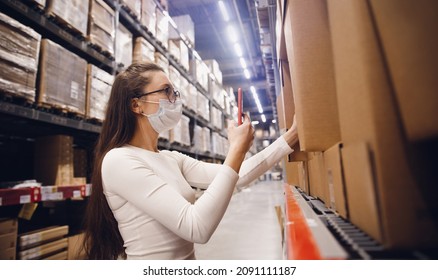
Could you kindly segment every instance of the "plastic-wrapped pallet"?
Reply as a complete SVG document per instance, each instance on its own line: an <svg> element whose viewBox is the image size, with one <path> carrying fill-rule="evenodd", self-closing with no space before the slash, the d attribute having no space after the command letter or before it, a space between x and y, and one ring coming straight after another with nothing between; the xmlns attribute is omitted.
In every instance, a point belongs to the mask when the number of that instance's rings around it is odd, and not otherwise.
<svg viewBox="0 0 438 280"><path fill-rule="evenodd" d="M38 104L64 108L68 109L69 111L85 115L86 91L86 84L87 62L78 56L65 49L59 45L47 39L41 40L41 56L39 72L40 76Z"/></svg>
<svg viewBox="0 0 438 280"><path fill-rule="evenodd" d="M168 24L169 24L167 16L157 7L156 10L156 36L157 40L161 42L161 43L165 49L168 49L168 33L169 29Z"/></svg>
<svg viewBox="0 0 438 280"><path fill-rule="evenodd" d="M35 102L35 87L41 36L32 29L23 25L17 21L5 15L0 13L0 91L25 98L32 102Z"/></svg>
<svg viewBox="0 0 438 280"><path fill-rule="evenodd" d="M169 64L168 60L164 55L159 52L155 52L155 63L162 67L166 74L169 74Z"/></svg>
<svg viewBox="0 0 438 280"><path fill-rule="evenodd" d="M123 6L127 7L131 14L136 18L140 19L141 7L141 0L122 0L120 1L122 5Z"/></svg>
<svg viewBox="0 0 438 280"><path fill-rule="evenodd" d="M46 11L49 15L54 16L63 21L77 31L84 35L87 34L87 25L88 19L89 1L87 0L48 0L47 2Z"/></svg>
<svg viewBox="0 0 438 280"><path fill-rule="evenodd" d="M114 80L114 76L97 67L93 65L89 64L88 67L88 83L89 87L87 89L87 118L90 118L100 120L104 120L106 109L107 103L109 99L110 94L112 85Z"/></svg>
<svg viewBox="0 0 438 280"><path fill-rule="evenodd" d="M96 45L113 56L114 56L114 50L115 28L115 11L107 4L102 0L90 0L89 24L88 33L88 39L92 44Z"/></svg>
<svg viewBox="0 0 438 280"><path fill-rule="evenodd" d="M169 78L175 90L180 90L181 86L180 80L180 76L181 76L179 72L176 68L171 65L169 65Z"/></svg>
<svg viewBox="0 0 438 280"><path fill-rule="evenodd" d="M198 94L200 94L197 89L196 86L191 83L189 85L189 89L187 103L188 108L195 112L197 112L197 98Z"/></svg>
<svg viewBox="0 0 438 280"><path fill-rule="evenodd" d="M210 151L211 149L211 140L210 129L206 127L204 127L203 130L203 151L206 152Z"/></svg>
<svg viewBox="0 0 438 280"><path fill-rule="evenodd" d="M187 46L183 41L182 39L169 39L169 45L172 41L172 43L176 45L176 46L179 50L178 57L177 59L182 66L188 71L190 67L189 62L189 50Z"/></svg>
<svg viewBox="0 0 438 280"><path fill-rule="evenodd" d="M132 63L133 51L133 38L132 33L130 33L128 29L121 24L120 25L119 23L118 28L116 35L116 56L115 58L118 65L122 64L124 69L125 69Z"/></svg>
<svg viewBox="0 0 438 280"><path fill-rule="evenodd" d="M199 93L197 97L197 111L198 115L202 116L205 120L210 121L210 109L209 102L208 98L203 95L204 94Z"/></svg>
<svg viewBox="0 0 438 280"><path fill-rule="evenodd" d="M155 60L155 49L153 45L148 42L145 38L141 37L137 37L135 40L134 44L133 57L133 61L134 63L144 61L149 61L154 62Z"/></svg>
<svg viewBox="0 0 438 280"><path fill-rule="evenodd" d="M193 144L194 148L198 151L202 151L203 135L203 129L199 125L195 125L194 128L193 140Z"/></svg>
<svg viewBox="0 0 438 280"><path fill-rule="evenodd" d="M156 16L155 12L156 8L156 5L154 0L142 0L141 15L141 25L143 26L155 37L156 32L155 27L156 29Z"/></svg>
<svg viewBox="0 0 438 280"><path fill-rule="evenodd" d="M181 98L183 105L187 107L188 96L190 88L189 87L190 83L189 82L185 77L181 75L180 78L180 86L178 90L179 90L181 97Z"/></svg>
<svg viewBox="0 0 438 280"><path fill-rule="evenodd" d="M178 16L172 17L173 21L176 23L178 30L174 30L173 28L169 30L169 38L172 39L178 39L181 37L180 36L179 32L183 32L184 35L188 41L192 44L194 49L195 41L195 27L194 23L191 18L190 15L180 15L182 16Z"/></svg>
<svg viewBox="0 0 438 280"><path fill-rule="evenodd" d="M190 141L190 133L189 128L190 118L186 116L183 115L181 121L181 144L185 145L186 146L190 146L191 142Z"/></svg>

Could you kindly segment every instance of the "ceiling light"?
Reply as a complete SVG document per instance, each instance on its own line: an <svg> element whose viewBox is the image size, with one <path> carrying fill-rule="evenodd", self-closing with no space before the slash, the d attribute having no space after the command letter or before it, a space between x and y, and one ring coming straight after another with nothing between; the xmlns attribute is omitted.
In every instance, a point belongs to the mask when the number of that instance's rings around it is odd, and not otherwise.
<svg viewBox="0 0 438 280"><path fill-rule="evenodd" d="M250 79L250 74L248 69L244 69L244 74L246 79Z"/></svg>
<svg viewBox="0 0 438 280"><path fill-rule="evenodd" d="M227 31L230 41L233 43L237 42L238 38L238 34L234 28L234 27L230 25L227 27Z"/></svg>
<svg viewBox="0 0 438 280"><path fill-rule="evenodd" d="M238 57L242 57L243 53L241 47L239 43L235 43L234 46L235 51ZM246 68L245 66L244 68Z"/></svg>
<svg viewBox="0 0 438 280"><path fill-rule="evenodd" d="M229 20L229 17L228 12L225 5L223 1L219 1L218 4L223 17L226 22L230 21Z"/></svg>
<svg viewBox="0 0 438 280"><path fill-rule="evenodd" d="M272 119L272 123L276 123L276 122L275 118L273 121Z"/></svg>
<svg viewBox="0 0 438 280"><path fill-rule="evenodd" d="M254 86L250 86L250 89L254 96L255 93L256 95L256 91Z"/></svg>
<svg viewBox="0 0 438 280"><path fill-rule="evenodd" d="M259 124L259 121L252 121L251 123L252 125L256 125Z"/></svg>
<svg viewBox="0 0 438 280"><path fill-rule="evenodd" d="M244 58L242 57L240 57L240 61L242 68L245 68L243 69L247 68L246 62Z"/></svg>
<svg viewBox="0 0 438 280"><path fill-rule="evenodd" d="M263 123L267 122L266 121L266 118L264 114L262 114L261 117Z"/></svg>

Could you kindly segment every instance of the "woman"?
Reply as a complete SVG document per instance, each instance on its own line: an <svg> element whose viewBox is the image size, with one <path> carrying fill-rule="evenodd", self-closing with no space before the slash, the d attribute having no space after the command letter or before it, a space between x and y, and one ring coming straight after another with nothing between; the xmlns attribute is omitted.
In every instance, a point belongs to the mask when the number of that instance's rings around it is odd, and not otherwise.
<svg viewBox="0 0 438 280"><path fill-rule="evenodd" d="M294 151L290 148L297 140L296 129L292 129L264 150L248 160L244 161L245 155L252 144L254 131L247 115L242 125L230 124L228 129L229 151L223 165L200 162L178 152L159 151L157 145L159 133L169 129L177 124L182 114L181 100L162 68L152 63L133 64L117 76L114 82L109 100L105 119L95 153L95 167L92 180L93 190L87 206L85 248L90 259L116 259L123 257L130 259L195 259L193 242L204 243L208 241L223 216L236 185L246 185L265 172L285 155ZM196 201L192 186L206 189L203 195Z"/></svg>

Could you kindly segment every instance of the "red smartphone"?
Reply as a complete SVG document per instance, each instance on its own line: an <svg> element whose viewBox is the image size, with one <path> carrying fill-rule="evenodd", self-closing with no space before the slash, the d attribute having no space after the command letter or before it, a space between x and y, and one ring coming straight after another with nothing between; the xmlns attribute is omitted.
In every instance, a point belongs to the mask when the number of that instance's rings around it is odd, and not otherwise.
<svg viewBox="0 0 438 280"><path fill-rule="evenodd" d="M243 121L242 122L243 110L243 104L242 89L240 88L238 88L238 125L241 125Z"/></svg>

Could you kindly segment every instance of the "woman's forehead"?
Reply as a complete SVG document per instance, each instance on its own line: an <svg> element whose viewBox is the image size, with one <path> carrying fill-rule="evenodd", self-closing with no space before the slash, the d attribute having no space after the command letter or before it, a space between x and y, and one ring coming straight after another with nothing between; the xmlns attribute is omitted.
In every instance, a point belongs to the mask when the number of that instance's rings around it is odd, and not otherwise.
<svg viewBox="0 0 438 280"><path fill-rule="evenodd" d="M159 71L155 71L151 76L151 84L156 85L158 85L171 84L169 79L165 72Z"/></svg>

